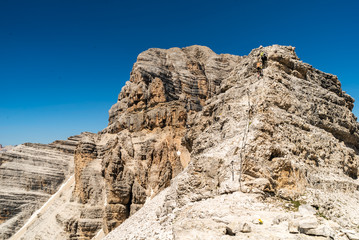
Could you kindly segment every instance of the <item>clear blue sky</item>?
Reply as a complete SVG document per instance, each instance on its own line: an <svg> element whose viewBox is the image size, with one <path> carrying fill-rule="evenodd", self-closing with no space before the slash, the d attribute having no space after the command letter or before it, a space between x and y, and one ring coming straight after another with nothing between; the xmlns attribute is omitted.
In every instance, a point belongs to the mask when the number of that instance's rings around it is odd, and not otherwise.
<svg viewBox="0 0 359 240"><path fill-rule="evenodd" d="M160 48L183 47L195 44L206 45L218 53L228 53L246 56L253 48L275 44L291 45L296 47L297 54L304 61L323 71L337 75L342 83L342 88L359 101L358 65L359 47L359 1L314 1L230 1L226 0L218 1L145 1L95 0L0 0L0 144L6 145L27 142L37 142L46 143L85 131L97 132L107 126L108 112L125 82L129 79L129 74L138 54L146 49L154 47ZM358 107L354 111L358 116Z"/></svg>

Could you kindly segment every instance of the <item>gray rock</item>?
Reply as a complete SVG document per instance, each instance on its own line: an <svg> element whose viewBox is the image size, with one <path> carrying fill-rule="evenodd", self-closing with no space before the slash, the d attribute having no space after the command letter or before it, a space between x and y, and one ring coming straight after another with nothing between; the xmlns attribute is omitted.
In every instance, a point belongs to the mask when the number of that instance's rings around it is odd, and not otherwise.
<svg viewBox="0 0 359 240"><path fill-rule="evenodd" d="M306 234L309 230L317 228L319 224L318 225L318 220L314 217L304 217L299 220L298 227L299 232L304 233Z"/></svg>
<svg viewBox="0 0 359 240"><path fill-rule="evenodd" d="M177 224L172 236L185 239L198 236L205 238L210 232L218 240L223 227L219 221L205 222L206 214L199 213L200 221L185 216L183 210L189 208L191 203L208 202L222 194L233 194L238 190L246 192L252 188L258 196L274 195L288 200L296 200L303 196L307 197L306 202L319 207L320 213L328 218L346 217L342 224L353 225L355 218L359 213L355 208L358 204L356 177L359 159L355 149L359 147L359 126L352 112L354 100L342 90L340 83L336 76L322 72L299 60L292 47L274 45L264 48L254 49L248 56L240 57L224 55L217 55L205 48L197 46L191 48L163 50L154 49L141 54L133 70L130 81L120 93L118 103L114 105L110 111L110 124L102 133L121 133L128 130L132 133L146 129L152 131L159 128L186 127L181 138L181 145L186 147L191 162L179 175L173 174L166 199L170 204L164 203L160 217L162 226ZM304 233L319 226L312 208L306 208L300 209L306 217L313 215L313 218L300 219L298 226L270 225L279 229L285 226L286 233L291 226L294 232L299 230ZM258 78L255 66L261 51L266 51L268 55L268 63L263 72L263 78ZM163 110L176 102L176 107L183 106L180 111L185 117L185 121L169 121L169 111ZM263 229L270 224L253 225L252 234L263 240L264 233L256 233L254 227ZM213 210L208 216L219 215L228 203L223 203L222 207ZM129 158L121 162L134 162ZM201 91L202 97L194 96ZM177 149L168 156L176 155ZM111 168L104 169L111 174ZM181 158L185 152L181 150ZM221 73L213 76L214 72ZM203 79L204 86L199 79ZM240 179L241 189L238 183ZM200 230L206 227L206 231Z"/></svg>
<svg viewBox="0 0 359 240"><path fill-rule="evenodd" d="M235 221L233 222L232 222L226 227L231 230L230 231L234 233L234 235L238 234L239 233L250 233L252 229L251 228L251 227L247 222Z"/></svg>
<svg viewBox="0 0 359 240"><path fill-rule="evenodd" d="M247 223L245 222L240 224L238 230L240 231L238 232L246 233L250 233L252 231L251 226Z"/></svg>
<svg viewBox="0 0 359 240"><path fill-rule="evenodd" d="M326 225L321 225L317 227L312 229L308 229L305 233L305 234L317 236L330 237L334 237L335 233L333 229Z"/></svg>
<svg viewBox="0 0 359 240"><path fill-rule="evenodd" d="M272 222L273 225L277 225L283 222L288 221L288 216L284 215L279 215L275 217Z"/></svg>

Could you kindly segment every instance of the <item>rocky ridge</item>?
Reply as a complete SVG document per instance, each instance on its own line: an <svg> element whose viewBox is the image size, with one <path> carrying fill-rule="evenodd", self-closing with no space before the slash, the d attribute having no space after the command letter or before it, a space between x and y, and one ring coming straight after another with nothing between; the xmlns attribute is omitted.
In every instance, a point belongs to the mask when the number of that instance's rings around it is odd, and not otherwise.
<svg viewBox="0 0 359 240"><path fill-rule="evenodd" d="M0 187L0 239L7 239L18 230L24 224L34 211L40 207L45 202L54 194L62 183L73 174L73 155L76 147L82 136L74 136L64 141L56 141L48 145L44 144L25 143L17 146L5 152L0 153Z"/></svg>
<svg viewBox="0 0 359 240"><path fill-rule="evenodd" d="M274 239L311 239L311 235L339 239L355 239L355 230L359 223L358 218L358 124L352 110L354 100L341 89L340 83L336 76L322 72L299 60L293 48L275 45L270 47L255 49L247 56L240 58L234 69L221 82L215 95L208 99L201 110L188 117L187 122L190 126L182 140L182 144L187 147L191 155L190 164L185 170L172 180L171 185L163 197L151 209L143 212L156 211L156 215L151 221L151 225L144 229L135 221L146 216L142 215L123 225L105 239L140 239L144 236L148 239L229 239L227 228L231 222L224 216L232 216L234 221L245 223L252 229L251 233L238 232L234 235L240 239L247 237L258 239L270 236ZM241 209L241 200L233 202L229 199L241 196L240 192L257 194L262 200L252 200L254 204L264 204L256 211L270 211L262 215L269 216L264 222L272 222L277 215L276 211L284 211L286 204L308 204L316 209L312 216L312 225L306 228L304 216L297 216L304 225L291 226L297 215L287 214L282 234L276 236L275 232L265 231L239 215L253 216L256 209ZM260 51L265 51L268 55L268 62L262 78L257 78L255 67ZM272 207L267 203L274 199L282 199L288 203ZM224 197L217 209L213 209L213 200ZM231 211L224 215L224 208L233 204ZM192 207L198 203L203 205L200 211ZM347 229L352 229L354 235L347 234ZM333 224L326 219L337 222ZM212 209L210 213L204 209Z"/></svg>
<svg viewBox="0 0 359 240"><path fill-rule="evenodd" d="M98 134L87 134L77 146L74 156L75 181L56 201L59 210L45 212L24 235L25 239L99 239L110 232L106 239L264 239L355 239L359 223L358 200L358 152L359 126L352 112L354 100L341 89L340 83L336 76L322 72L303 62L296 55L293 47L275 45L254 49L247 57L215 53L207 47L193 46L185 48L151 49L140 54L131 72L130 79L119 94L118 101L109 111L109 126ZM262 77L258 78L255 66L261 51L268 53L268 60ZM51 217L53 224L50 229L46 225Z"/></svg>
<svg viewBox="0 0 359 240"><path fill-rule="evenodd" d="M11 150L14 146L9 145L5 146L2 146L0 143L0 152L5 152Z"/></svg>

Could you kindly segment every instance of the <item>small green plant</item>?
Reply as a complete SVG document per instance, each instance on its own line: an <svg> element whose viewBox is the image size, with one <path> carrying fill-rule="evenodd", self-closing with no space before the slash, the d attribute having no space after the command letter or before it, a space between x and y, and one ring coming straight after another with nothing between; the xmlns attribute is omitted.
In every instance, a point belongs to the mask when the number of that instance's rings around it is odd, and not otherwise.
<svg viewBox="0 0 359 240"><path fill-rule="evenodd" d="M307 204L306 203L305 201L295 200L291 200L289 201L290 203L287 202L286 207L289 211L298 211L299 207L303 204Z"/></svg>
<svg viewBox="0 0 359 240"><path fill-rule="evenodd" d="M316 215L323 218L327 220L329 220L329 219L326 215L325 216L323 212L319 210L319 207L316 213Z"/></svg>
<svg viewBox="0 0 359 240"><path fill-rule="evenodd" d="M295 209L298 210L299 207L302 203L299 201L291 201L292 204Z"/></svg>

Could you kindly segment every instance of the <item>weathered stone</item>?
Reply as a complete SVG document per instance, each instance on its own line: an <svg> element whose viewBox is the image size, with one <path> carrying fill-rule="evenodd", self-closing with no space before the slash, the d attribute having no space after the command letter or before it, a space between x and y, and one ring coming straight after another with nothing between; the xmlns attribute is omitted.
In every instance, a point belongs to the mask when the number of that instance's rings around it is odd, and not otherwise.
<svg viewBox="0 0 359 240"><path fill-rule="evenodd" d="M305 233L305 234L317 236L330 237L334 237L334 230L329 227L330 226L325 225L321 225L317 227L312 229L308 229Z"/></svg>
<svg viewBox="0 0 359 240"><path fill-rule="evenodd" d="M298 200L303 194L307 196L307 202L318 207L320 212L328 217L335 216L331 209L342 209L341 203L333 201L331 206L324 200L329 196L341 198L344 194L349 207L359 203L356 199L358 157L357 153L359 138L358 123L351 111L353 107L353 99L343 91L336 76L322 72L299 60L292 47L274 46L255 49L247 56L238 59L231 73L221 80L213 93L203 101L195 105L186 103L186 108L196 110L187 114L186 123L188 127L180 143L190 152L191 161L188 167L173 180L160 217L169 219L179 224L183 218L179 213L175 214L177 209L185 209L189 204L213 198L220 194L230 194L239 189L238 179L245 188L250 189L250 184L261 194L265 193L289 200ZM265 51L269 57L262 78L258 78L254 66L261 51ZM301 219L295 231L304 232L318 227L318 222L315 216L311 219ZM119 103L111 109L111 124L108 129L116 129L116 112L125 104ZM165 52L154 50L145 54L145 59L149 59L148 55L165 56ZM155 68L149 76L157 76L166 67L159 69ZM345 210L347 215L355 216L358 210L350 207L350 211ZM170 87L166 87L168 82L164 80L164 86L173 96L177 93ZM266 183L255 186L256 179L267 179ZM133 82L126 87L125 92L134 87ZM168 97L167 102L171 103L176 98ZM164 61L154 61L161 65ZM348 220L345 224L354 224ZM127 95L120 94L120 99ZM178 102L185 98L178 97ZM202 69L197 65L196 69ZM191 64L193 70L195 65Z"/></svg>
<svg viewBox="0 0 359 240"><path fill-rule="evenodd" d="M317 208L318 215L335 220L343 226L355 227L358 222L358 170L359 126L352 112L354 100L341 89L340 83L336 76L322 72L299 60L292 47L274 45L264 48L255 49L247 56L242 57L225 54L218 55L206 47L196 46L180 49L151 49L140 54L131 72L130 79L119 94L118 101L109 111L109 126L99 133L83 140L75 152L76 183L72 198L78 210L70 217L57 217L71 239L89 239L99 230L107 234L119 225L121 239L196 239L220 239L225 236L226 224L241 216L248 222L252 221L251 217L257 214L265 217L264 224L252 225L252 231L246 234L254 239L297 239L303 236L310 239L309 235L287 233L292 223L271 225L280 210L276 208L276 213L271 212L272 206L264 201L275 202L279 198L292 201L291 206L305 196L307 203ZM295 231L308 232L318 230L318 223L312 209L298 209L305 219L299 219ZM258 78L255 66L261 51L266 51L268 58L262 77ZM102 214L82 214L91 207L102 210ZM100 216L104 219L102 226L98 225ZM249 192L244 196L237 196L241 192ZM235 202L231 197L237 197Z"/></svg>
<svg viewBox="0 0 359 240"><path fill-rule="evenodd" d="M343 230L344 234L345 233L349 240L359 240L359 235L356 231L352 230Z"/></svg>
<svg viewBox="0 0 359 240"><path fill-rule="evenodd" d="M309 230L314 229L318 227L318 220L314 217L303 217L303 218L299 220L298 227L299 232L307 234Z"/></svg>
<svg viewBox="0 0 359 240"><path fill-rule="evenodd" d="M299 228L299 221L297 220L290 220L288 225L288 229L289 233L291 233L295 234L299 233L298 226Z"/></svg>
<svg viewBox="0 0 359 240"><path fill-rule="evenodd" d="M240 224L238 229L239 231L240 232L245 233L249 233L251 232L251 228L249 224L244 222L245 223L242 223Z"/></svg>
<svg viewBox="0 0 359 240"><path fill-rule="evenodd" d="M283 222L288 221L288 216L284 215L279 215L275 217L272 222L272 225L277 225Z"/></svg>
<svg viewBox="0 0 359 240"><path fill-rule="evenodd" d="M19 145L5 152L0 153L0 184L1 188L0 193L0 239L6 239L13 235L30 217L33 212L40 207L58 190L62 183L72 175L74 171L73 162L73 154L78 143L86 133L80 136L74 136L64 141L56 141L48 145L42 144L27 143Z"/></svg>
<svg viewBox="0 0 359 240"><path fill-rule="evenodd" d="M300 205L298 209L298 211L301 215L302 213L302 216L311 216L315 214L316 212L316 211L313 207L308 204L302 204L304 205Z"/></svg>
<svg viewBox="0 0 359 240"><path fill-rule="evenodd" d="M233 235L237 235L236 234L241 232L242 233L247 233L251 232L251 227L247 222L235 221L233 222L231 222L227 227L227 229L230 229L230 232L233 232Z"/></svg>

